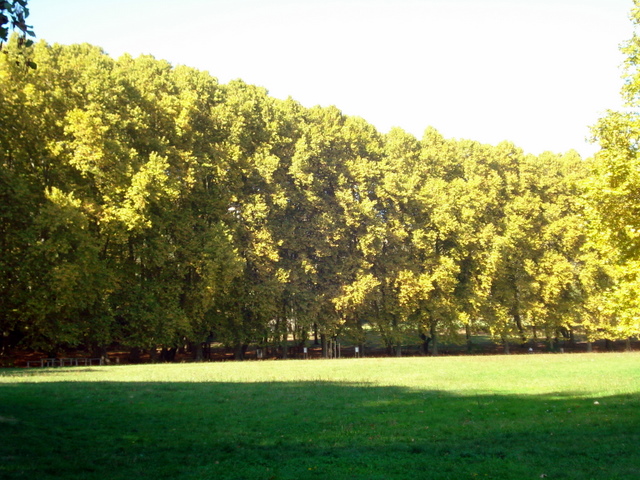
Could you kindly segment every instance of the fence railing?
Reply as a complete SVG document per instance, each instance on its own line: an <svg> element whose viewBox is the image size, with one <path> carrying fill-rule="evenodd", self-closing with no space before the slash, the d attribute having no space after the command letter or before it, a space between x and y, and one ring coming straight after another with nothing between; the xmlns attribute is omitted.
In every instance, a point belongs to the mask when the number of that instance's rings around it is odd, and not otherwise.
<svg viewBox="0 0 640 480"><path fill-rule="evenodd" d="M27 367L54 367L77 366L86 366L103 365L104 363L102 358L43 358L45 359L27 361Z"/></svg>

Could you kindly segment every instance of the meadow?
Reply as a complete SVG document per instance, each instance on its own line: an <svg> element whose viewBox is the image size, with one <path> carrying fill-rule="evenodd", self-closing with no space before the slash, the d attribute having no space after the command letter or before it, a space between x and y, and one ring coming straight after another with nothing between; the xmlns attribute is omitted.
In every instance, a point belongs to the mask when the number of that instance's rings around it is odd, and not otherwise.
<svg viewBox="0 0 640 480"><path fill-rule="evenodd" d="M0 369L0 479L142 479L146 478L267 480L272 479L640 479L640 353L611 353L599 354L384 358L171 364L43 369Z"/></svg>

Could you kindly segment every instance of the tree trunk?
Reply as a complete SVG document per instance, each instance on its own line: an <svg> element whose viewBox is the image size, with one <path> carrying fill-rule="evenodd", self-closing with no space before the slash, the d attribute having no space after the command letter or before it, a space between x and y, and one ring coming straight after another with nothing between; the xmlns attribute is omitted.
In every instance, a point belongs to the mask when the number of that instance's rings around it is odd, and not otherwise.
<svg viewBox="0 0 640 480"><path fill-rule="evenodd" d="M611 340L607 339L605 339L605 346L607 351L610 352L614 351L613 344L613 343Z"/></svg>
<svg viewBox="0 0 640 480"><path fill-rule="evenodd" d="M200 362L204 360L204 353L203 342L195 342L194 347L194 349L195 361Z"/></svg>
<svg viewBox="0 0 640 480"><path fill-rule="evenodd" d="M592 353L593 351L593 342L589 341L587 341L587 351L588 353Z"/></svg>
<svg viewBox="0 0 640 480"><path fill-rule="evenodd" d="M548 335L547 338L548 349L550 352L554 352L555 350L554 340L552 336Z"/></svg>
<svg viewBox="0 0 640 480"><path fill-rule="evenodd" d="M396 357L400 357L402 356L402 352L401 345L399 345L399 344L395 346L395 353Z"/></svg>
<svg viewBox="0 0 640 480"><path fill-rule="evenodd" d="M521 317L517 311L514 315L514 319L520 336L521 342L523 345L525 344L527 339L522 322Z"/></svg>
<svg viewBox="0 0 640 480"><path fill-rule="evenodd" d="M236 344L234 352L234 360L241 361L245 359L245 354L246 350L249 346L240 342Z"/></svg>
<svg viewBox="0 0 640 480"><path fill-rule="evenodd" d="M100 358L102 362L105 366L109 364L108 353L106 347L102 346L94 345L91 352L91 356L95 358Z"/></svg>
<svg viewBox="0 0 640 480"><path fill-rule="evenodd" d="M151 364L152 363L157 363L158 361L158 352L156 347L153 347L149 349L149 355Z"/></svg>
<svg viewBox="0 0 640 480"><path fill-rule="evenodd" d="M510 345L508 339L504 338L503 337L504 353L504 354L509 355L510 353Z"/></svg>
<svg viewBox="0 0 640 480"><path fill-rule="evenodd" d="M430 333L432 342L432 356L437 356L439 355L438 346L438 342L437 333L435 325L431 325L430 329Z"/></svg>
<svg viewBox="0 0 640 480"><path fill-rule="evenodd" d="M466 324L465 327L466 345L467 353L471 353L473 349L473 346L471 338L471 332L470 325Z"/></svg>
<svg viewBox="0 0 640 480"><path fill-rule="evenodd" d="M421 346L422 352L425 356L430 354L429 353L429 345L431 341L431 337L429 337L423 333L422 334L421 332L420 337L423 341L422 345Z"/></svg>
<svg viewBox="0 0 640 480"><path fill-rule="evenodd" d="M325 334L320 334L320 340L322 352L322 357L325 358L329 358L328 346L327 337ZM316 342L317 340L317 335L316 337Z"/></svg>
<svg viewBox="0 0 640 480"><path fill-rule="evenodd" d="M164 349L163 350L164 355L162 359L162 360L166 362L175 362L176 357L178 352L178 347L172 347Z"/></svg>
<svg viewBox="0 0 640 480"><path fill-rule="evenodd" d="M129 362L132 363L140 363L141 359L141 352L139 348L138 347L134 347L130 350L129 355Z"/></svg>
<svg viewBox="0 0 640 480"><path fill-rule="evenodd" d="M389 356L393 356L394 354L394 348L392 342L388 340L385 340L386 350L386 355Z"/></svg>

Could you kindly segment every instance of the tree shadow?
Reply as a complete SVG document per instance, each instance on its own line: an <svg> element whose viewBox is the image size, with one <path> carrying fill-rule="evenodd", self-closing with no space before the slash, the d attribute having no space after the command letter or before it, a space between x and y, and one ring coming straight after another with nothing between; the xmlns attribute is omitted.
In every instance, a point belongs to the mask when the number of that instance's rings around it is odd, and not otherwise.
<svg viewBox="0 0 640 480"><path fill-rule="evenodd" d="M591 398L565 393L542 395L458 395L444 391L326 382L200 383L57 382L0 384L0 431L4 432L0 449L0 478L50 478L121 479L167 477L183 479L304 479L308 478L355 479L445 479L484 478L507 479L546 478L581 479L589 478L630 479L640 478L640 399L636 394Z"/></svg>

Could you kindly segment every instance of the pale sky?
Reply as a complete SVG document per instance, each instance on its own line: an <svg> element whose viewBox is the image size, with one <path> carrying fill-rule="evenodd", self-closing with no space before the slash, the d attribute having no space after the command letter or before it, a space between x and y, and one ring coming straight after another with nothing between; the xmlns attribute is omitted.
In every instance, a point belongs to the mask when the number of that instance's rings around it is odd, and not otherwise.
<svg viewBox="0 0 640 480"><path fill-rule="evenodd" d="M124 53L143 54L208 71L222 83L237 78L266 88L273 97L291 97L308 107L335 105L347 115L361 116L383 133L396 125L421 138L425 128L432 125L446 137L465 138L493 144L507 139L533 155L549 150L559 153L574 149L588 157L598 148L588 143L589 129L607 109L620 108L621 64L624 58L617 47L633 35L629 14L633 0L184 0L29 0L32 24L38 39L65 44L86 42L99 46L116 58Z"/></svg>

